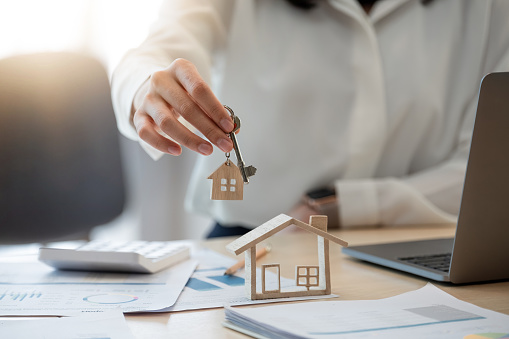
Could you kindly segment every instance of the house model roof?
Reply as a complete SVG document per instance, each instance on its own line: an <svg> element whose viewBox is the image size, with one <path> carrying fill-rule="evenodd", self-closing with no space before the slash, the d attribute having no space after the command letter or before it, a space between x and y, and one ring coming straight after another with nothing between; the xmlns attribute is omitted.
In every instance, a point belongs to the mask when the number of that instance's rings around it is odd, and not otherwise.
<svg viewBox="0 0 509 339"><path fill-rule="evenodd" d="M226 249L232 253L238 255L250 248L254 246L258 243L291 225L295 225L305 230L313 233L324 238L334 242L342 246L347 247L348 243L339 238L301 221L284 214L280 214L235 240L226 246Z"/></svg>

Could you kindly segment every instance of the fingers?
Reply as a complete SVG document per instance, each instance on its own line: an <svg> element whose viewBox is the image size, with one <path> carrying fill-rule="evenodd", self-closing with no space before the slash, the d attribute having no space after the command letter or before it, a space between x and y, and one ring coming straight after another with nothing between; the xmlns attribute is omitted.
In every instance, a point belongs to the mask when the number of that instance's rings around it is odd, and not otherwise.
<svg viewBox="0 0 509 339"><path fill-rule="evenodd" d="M162 152L178 155L182 152L181 145L201 154L208 155L213 151L212 143L225 152L230 152L233 148L233 143L227 135L234 127L233 122L230 115L215 96L207 84L201 77L193 64L183 59L177 59L166 70L155 72L149 80L149 89L138 109L133 115L133 122L140 138ZM183 118L201 132L208 141L203 139L188 129L179 120L179 116ZM164 132L170 139L159 133Z"/></svg>
<svg viewBox="0 0 509 339"><path fill-rule="evenodd" d="M164 137L157 132L157 126L147 113L137 111L134 116L133 121L137 132L140 138L153 147L157 149L162 152L171 154L177 156L181 154L182 150L180 146L176 143Z"/></svg>
<svg viewBox="0 0 509 339"><path fill-rule="evenodd" d="M165 98L165 99L175 112L182 117L201 132L205 137L207 139L218 147L224 152L230 152L233 146L231 141L223 130L216 125L212 118L205 114L199 105L189 98L189 95L182 87L175 83L169 83L166 88L171 92L171 97ZM171 124L158 123L162 131L173 136L175 126ZM231 123L231 118L227 114L227 118ZM186 148L189 145L185 144Z"/></svg>
<svg viewBox="0 0 509 339"><path fill-rule="evenodd" d="M172 108L167 105L162 98L149 93L145 98L143 104L135 114L133 120L135 127L140 138L162 152L178 155L182 152L179 144L203 155L208 155L212 153L213 149L212 145L195 134L179 122L176 114L172 112ZM160 129L174 140L167 139L159 133Z"/></svg>
<svg viewBox="0 0 509 339"><path fill-rule="evenodd" d="M157 93L171 106L174 111L195 127L209 140L223 151L228 152L232 150L233 145L230 139L226 136L234 127L232 120L229 114L218 100L192 64L185 60L177 59L170 67L167 71L156 72L152 77L153 87ZM163 126L158 124L164 132L170 135L171 130L166 128L171 126Z"/></svg>
<svg viewBox="0 0 509 339"><path fill-rule="evenodd" d="M202 79L195 66L189 61L182 59L177 59L170 68L176 76L176 79L186 91L206 114L213 120L216 125L222 128L223 132L228 133L233 130L234 126L229 114L213 93L207 83Z"/></svg>

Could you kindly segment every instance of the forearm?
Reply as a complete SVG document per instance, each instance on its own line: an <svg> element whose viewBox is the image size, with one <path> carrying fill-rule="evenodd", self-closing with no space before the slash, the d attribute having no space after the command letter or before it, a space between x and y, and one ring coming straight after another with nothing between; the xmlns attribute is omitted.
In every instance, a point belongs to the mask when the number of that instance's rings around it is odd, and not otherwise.
<svg viewBox="0 0 509 339"><path fill-rule="evenodd" d="M458 194L461 190L461 185L455 185L441 191L444 196L448 196L450 200L446 203L447 207L434 204L428 197L404 180L394 178L368 179L348 181L338 181L335 186L339 196L341 227L352 227L366 225L398 225L440 223L450 223L456 221L456 215L445 211L456 208L459 204Z"/></svg>
<svg viewBox="0 0 509 339"><path fill-rule="evenodd" d="M209 1L168 1L163 4L160 13L160 18L152 28L148 37L139 47L128 52L114 72L112 82L112 96L119 129L126 136L134 140L139 140L139 131L135 127L135 113L142 104L149 91L150 87L154 87L150 80L153 75L168 69L176 59L185 59L191 62L198 71L200 80L210 83L212 59L215 50L225 43L226 28L231 10L228 0L211 0ZM157 158L162 154L141 143L153 158Z"/></svg>

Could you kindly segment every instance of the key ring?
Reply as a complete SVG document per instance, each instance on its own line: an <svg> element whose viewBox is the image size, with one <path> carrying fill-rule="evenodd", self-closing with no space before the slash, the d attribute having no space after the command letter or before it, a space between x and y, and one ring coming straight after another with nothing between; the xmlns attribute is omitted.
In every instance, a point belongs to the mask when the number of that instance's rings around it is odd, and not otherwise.
<svg viewBox="0 0 509 339"><path fill-rule="evenodd" d="M241 124L240 119L239 117L235 115L234 111L228 106L227 105L223 105L223 106L230 114L232 120L234 124L234 126L233 130L229 133L231 139L231 133L234 133L240 128Z"/></svg>
<svg viewBox="0 0 509 339"><path fill-rule="evenodd" d="M230 152L226 152L228 153L225 153L226 159L227 157L226 165L229 166L230 166L231 161L230 161L229 157L230 159Z"/></svg>
<svg viewBox="0 0 509 339"><path fill-rule="evenodd" d="M225 105L223 105L224 108L228 111L229 111L230 114L232 118L232 120L235 115L233 111L229 106Z"/></svg>

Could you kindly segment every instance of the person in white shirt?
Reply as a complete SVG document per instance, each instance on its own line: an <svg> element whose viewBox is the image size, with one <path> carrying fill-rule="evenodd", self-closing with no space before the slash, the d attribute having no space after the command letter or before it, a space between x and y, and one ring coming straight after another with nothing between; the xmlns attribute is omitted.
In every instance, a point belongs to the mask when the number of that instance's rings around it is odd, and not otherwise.
<svg viewBox="0 0 509 339"><path fill-rule="evenodd" d="M479 84L485 74L509 69L509 1L499 0L392 0L370 1L339 0L174 0L164 2L158 19L146 40L137 48L128 52L115 71L112 80L112 95L119 128L124 135L139 142L155 160L164 154L178 156L185 147L199 153L186 196L186 207L195 212L210 216L226 229L245 231L257 226L279 214L302 210L302 196L308 191L323 187L335 188L341 227L455 222L457 216L476 107ZM227 134L234 126L222 104L230 106L241 119L242 127L237 136L245 161L259 169L245 188L243 201L214 201L210 199L211 182L207 178L225 159L225 153L233 149Z"/></svg>

